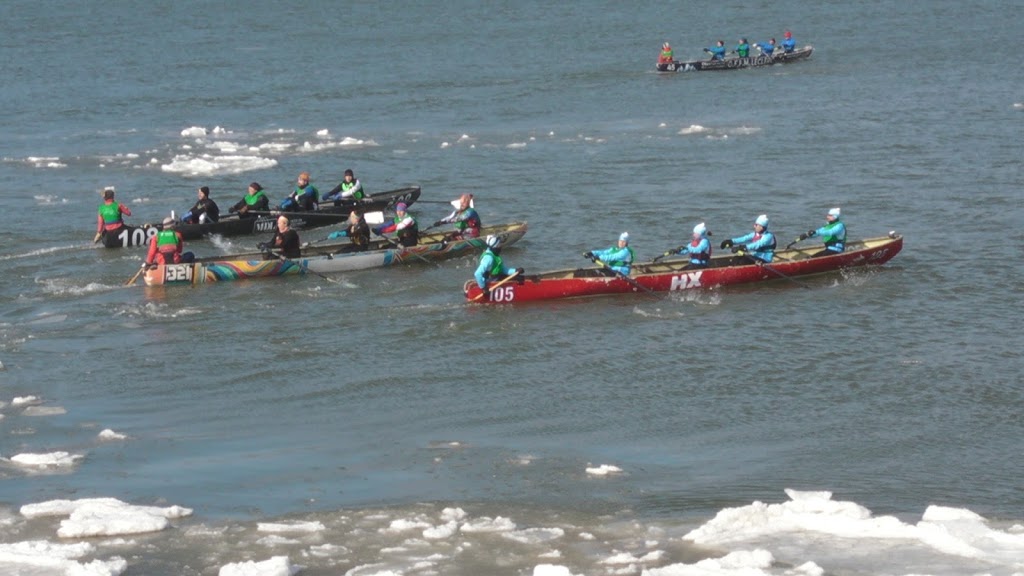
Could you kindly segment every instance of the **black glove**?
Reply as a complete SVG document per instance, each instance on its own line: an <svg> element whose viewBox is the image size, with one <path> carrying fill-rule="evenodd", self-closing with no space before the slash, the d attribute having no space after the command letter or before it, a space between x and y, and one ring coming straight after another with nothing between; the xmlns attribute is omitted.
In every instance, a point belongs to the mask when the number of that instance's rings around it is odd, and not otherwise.
<svg viewBox="0 0 1024 576"><path fill-rule="evenodd" d="M809 236L808 234L804 233L799 236L797 240L800 241L806 240Z"/></svg>
<svg viewBox="0 0 1024 576"><path fill-rule="evenodd" d="M525 269L523 268L519 268L517 271L517 275L520 279L521 278L525 276Z"/></svg>
<svg viewBox="0 0 1024 576"><path fill-rule="evenodd" d="M257 245L257 246L260 251L265 251L269 250L269 246L266 242L262 242Z"/></svg>
<svg viewBox="0 0 1024 576"><path fill-rule="evenodd" d="M486 286L482 291L483 297L488 300L490 299L490 289Z"/></svg>
<svg viewBox="0 0 1024 576"><path fill-rule="evenodd" d="M435 227L439 226L444 223L443 220L438 220L433 223L431 227Z"/></svg>
<svg viewBox="0 0 1024 576"><path fill-rule="evenodd" d="M595 256L593 252L592 251L588 251L583 253L583 256L588 259L593 260Z"/></svg>
<svg viewBox="0 0 1024 576"><path fill-rule="evenodd" d="M736 245L731 247L731 250L734 254L745 250L745 246L741 245Z"/></svg>
<svg viewBox="0 0 1024 576"><path fill-rule="evenodd" d="M731 239L726 239L721 242L720 247L721 249L725 249L730 247L734 245Z"/></svg>
<svg viewBox="0 0 1024 576"><path fill-rule="evenodd" d="M703 48L704 53L705 52L709 52L708 53L711 51L707 48Z"/></svg>
<svg viewBox="0 0 1024 576"><path fill-rule="evenodd" d="M816 230L811 230L807 232L806 235L808 238L811 237L815 236L816 232Z"/></svg>

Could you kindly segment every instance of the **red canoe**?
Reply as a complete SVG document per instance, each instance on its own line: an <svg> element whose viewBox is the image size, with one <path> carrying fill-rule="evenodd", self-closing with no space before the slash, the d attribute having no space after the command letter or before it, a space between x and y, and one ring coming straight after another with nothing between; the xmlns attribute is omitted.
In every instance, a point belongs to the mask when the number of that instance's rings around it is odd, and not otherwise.
<svg viewBox="0 0 1024 576"><path fill-rule="evenodd" d="M823 249L821 244L776 252L774 261L766 266L753 263L746 257L731 254L713 257L709 267L696 270L684 270L689 261L685 259L633 264L630 280L610 275L598 266L554 271L494 283L489 300L481 297L481 291L474 280L467 281L463 290L468 301L482 303L507 303L625 293L678 291L783 279L837 271L845 268L883 264L900 252L903 245L903 237L890 231L889 236L850 242L845 252L834 256L810 257Z"/></svg>

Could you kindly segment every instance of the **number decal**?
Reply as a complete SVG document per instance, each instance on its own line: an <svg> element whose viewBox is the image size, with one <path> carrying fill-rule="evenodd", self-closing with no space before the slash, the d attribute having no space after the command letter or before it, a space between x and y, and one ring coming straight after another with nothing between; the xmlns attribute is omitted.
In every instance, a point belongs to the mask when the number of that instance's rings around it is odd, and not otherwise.
<svg viewBox="0 0 1024 576"><path fill-rule="evenodd" d="M193 267L188 264L173 264L164 266L165 274L164 283L179 282L191 282L193 274L192 271Z"/></svg>
<svg viewBox="0 0 1024 576"><path fill-rule="evenodd" d="M515 294L513 286L501 286L496 290L492 291L490 297L491 301L496 302L513 302Z"/></svg>

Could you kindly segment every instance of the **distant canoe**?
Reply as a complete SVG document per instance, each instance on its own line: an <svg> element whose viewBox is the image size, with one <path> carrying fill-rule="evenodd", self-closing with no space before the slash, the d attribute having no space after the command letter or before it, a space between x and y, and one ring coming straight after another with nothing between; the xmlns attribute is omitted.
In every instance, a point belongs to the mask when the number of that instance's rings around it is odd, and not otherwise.
<svg viewBox="0 0 1024 576"><path fill-rule="evenodd" d="M288 259L273 257L269 259L259 252L254 252L195 259L195 263L162 265L146 270L144 277L145 285L194 284L304 274L330 274L403 264L421 264L481 253L485 248L485 235L494 235L500 238L503 245L513 244L524 236L528 227L526 221L507 224L483 227L479 238L446 240L451 234L442 232L421 234L419 244L411 247L397 247L382 239L372 241L368 251L357 251L355 246L347 242L303 248L301 257Z"/></svg>
<svg viewBox="0 0 1024 576"><path fill-rule="evenodd" d="M709 71L731 70L765 66L796 61L808 58L813 51L813 47L808 45L787 53L777 50L773 56L762 54L755 56L728 58L721 60L702 60L681 62L677 61L656 64L656 70L660 72Z"/></svg>
<svg viewBox="0 0 1024 576"><path fill-rule="evenodd" d="M339 224L344 222L353 208L358 208L365 212L382 211L393 208L399 201L411 206L419 197L422 189L414 186L387 191L369 195L361 201L348 200L321 204L317 211L296 213L280 212L289 217L291 228L298 230ZM175 228L185 240L194 240L213 235L230 236L271 233L276 230L277 212L262 212L255 218L240 218L233 214L222 217L218 222L198 224L177 224ZM102 242L108 248L143 246L162 229L162 225L147 225L140 226L126 226L115 233L103 235Z"/></svg>
<svg viewBox="0 0 1024 576"><path fill-rule="evenodd" d="M848 268L884 264L901 251L904 237L891 232L889 236L849 242L844 253L826 256L811 256L823 250L821 245L778 251L774 260L768 265L758 264L743 256L727 255L713 257L709 266L701 269L688 269L689 259L634 264L627 280L619 276L608 274L605 269L591 266L516 277L491 291L489 300L480 298L481 291L475 280L468 280L462 289L468 301L489 304L515 303L531 301L646 292L652 293L714 288L720 286L755 283L833 272Z"/></svg>

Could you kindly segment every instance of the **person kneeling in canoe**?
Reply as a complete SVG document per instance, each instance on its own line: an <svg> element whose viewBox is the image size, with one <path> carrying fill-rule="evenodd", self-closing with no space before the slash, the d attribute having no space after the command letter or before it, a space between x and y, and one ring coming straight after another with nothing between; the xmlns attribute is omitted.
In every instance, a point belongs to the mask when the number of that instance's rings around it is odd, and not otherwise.
<svg viewBox="0 0 1024 576"><path fill-rule="evenodd" d="M599 261L612 270L627 276L629 275L633 261L635 260L635 252L628 246L629 240L629 236L628 232L623 232L619 237L616 245L603 250L586 252L583 256L594 261Z"/></svg>
<svg viewBox="0 0 1024 576"><path fill-rule="evenodd" d="M232 206L229 210L230 213L238 213L239 218L255 218L261 215L254 212L270 212L269 200L260 184L256 182L252 182L249 186L246 194L241 201Z"/></svg>
<svg viewBox="0 0 1024 576"><path fill-rule="evenodd" d="M301 258L301 245L298 233L290 228L289 220L286 216L282 215L277 218L277 229L274 236L270 242L266 243L262 243L258 246L265 254L265 259L272 259L273 257L296 258Z"/></svg>
<svg viewBox="0 0 1024 576"><path fill-rule="evenodd" d="M485 241L485 249L480 257L479 264L474 274L475 280L482 291L484 298L490 299L489 281L499 281L513 274L518 274L519 282L524 282L524 268L512 269L506 267L500 255L501 249L501 244L499 236L489 235Z"/></svg>
<svg viewBox="0 0 1024 576"><path fill-rule="evenodd" d="M163 221L163 229L151 238L144 267L147 268L162 265L194 262L194 254L190 252L183 252L183 242L181 234L174 229L176 221L170 217L166 217Z"/></svg>
<svg viewBox="0 0 1024 576"><path fill-rule="evenodd" d="M197 191L198 200L193 206L182 218L183 223L193 224L197 223L200 224L209 222L214 223L218 221L220 212L216 203L209 197L210 193L210 189L206 186L202 186Z"/></svg>
<svg viewBox="0 0 1024 576"><path fill-rule="evenodd" d="M657 61L659 69L667 69L667 65L674 63L674 53L668 41L664 42Z"/></svg>
<svg viewBox="0 0 1024 576"><path fill-rule="evenodd" d="M472 205L473 194L462 194L459 200L459 205L450 215L437 221L432 224L432 228L446 223L450 223L454 225L456 231L449 239L456 240L479 237L480 229L482 227L481 220L476 210Z"/></svg>
<svg viewBox="0 0 1024 576"><path fill-rule="evenodd" d="M124 205L114 200L115 191L113 187L105 188L103 192L104 203L99 206L97 220L97 232L94 238L94 242L99 242L103 235L108 234L112 234L116 235L121 229L125 227L123 216L132 216L131 211Z"/></svg>
<svg viewBox="0 0 1024 576"><path fill-rule="evenodd" d="M373 233L378 236L393 232L397 233L399 242L402 246L409 247L416 246L418 242L418 226L414 217L407 212L407 204L399 202L395 207L396 215L391 223L383 224L373 228Z"/></svg>
<svg viewBox="0 0 1024 576"><path fill-rule="evenodd" d="M323 203L333 202L336 205L340 205L342 200L348 200L359 201L363 200L366 196L360 181L354 177L354 172L350 169L346 169L343 177L343 181L336 186L325 195L322 200Z"/></svg>
<svg viewBox="0 0 1024 576"><path fill-rule="evenodd" d="M743 236L725 240L720 245L721 249L731 248L732 253L745 252L746 256L769 264L773 259L776 242L774 234L768 231L769 220L767 216L763 214L756 218L753 227L754 231Z"/></svg>
<svg viewBox="0 0 1024 576"><path fill-rule="evenodd" d="M846 229L845 224L840 220L841 212L839 206L829 210L826 216L826 224L818 229L810 230L807 233L801 234L797 240L802 241L815 236L821 236L824 242L825 249L820 252L814 254L810 257L828 256L839 254L845 250L846 236Z"/></svg>
<svg viewBox="0 0 1024 576"><path fill-rule="evenodd" d="M359 211L354 209L350 213L345 229L333 232L328 235L328 239L334 240L347 236L355 247L357 251L364 251L368 249L370 234L370 229L363 216Z"/></svg>
<svg viewBox="0 0 1024 576"><path fill-rule="evenodd" d="M683 268L683 270L694 269L702 269L708 266L711 256L711 245L708 237L712 234L707 229L705 223L702 222L694 227L691 242L680 249L679 254L690 257L690 263Z"/></svg>
<svg viewBox="0 0 1024 576"><path fill-rule="evenodd" d="M319 194L318 189L310 183L310 174L307 172L303 172L298 175L296 187L290 195L283 200L280 206L281 210L290 212L299 211L312 212L318 210Z"/></svg>

